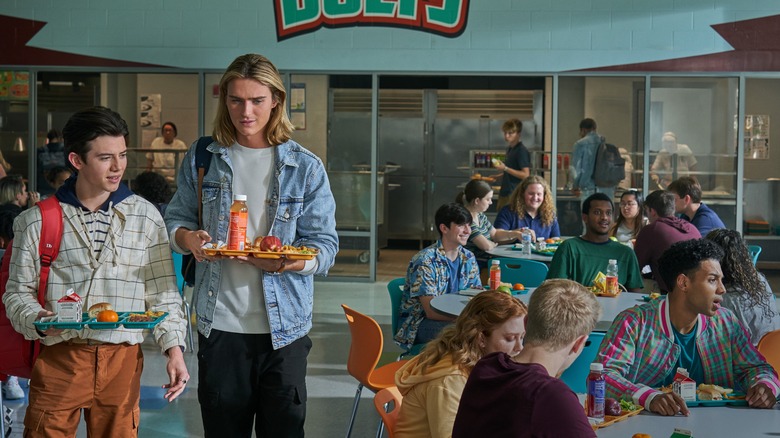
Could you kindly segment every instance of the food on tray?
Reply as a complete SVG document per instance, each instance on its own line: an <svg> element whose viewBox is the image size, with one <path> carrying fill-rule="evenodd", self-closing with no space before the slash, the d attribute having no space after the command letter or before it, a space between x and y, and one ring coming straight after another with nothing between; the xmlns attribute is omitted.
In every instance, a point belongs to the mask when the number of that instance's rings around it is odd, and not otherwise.
<svg viewBox="0 0 780 438"><path fill-rule="evenodd" d="M697 396L699 400L722 400L730 395L734 390L730 388L724 388L718 385L706 384L700 384L697 389Z"/></svg>
<svg viewBox="0 0 780 438"><path fill-rule="evenodd" d="M282 248L282 244L281 240L277 237L273 236L264 236L258 245L254 245L262 251L271 251L275 252L280 250ZM254 242L257 243L257 238Z"/></svg>
<svg viewBox="0 0 780 438"><path fill-rule="evenodd" d="M661 294L658 292L654 292L649 294L649 298L652 300L660 298Z"/></svg>
<svg viewBox="0 0 780 438"><path fill-rule="evenodd" d="M97 321L100 322L118 322L118 313L112 310L103 310L97 314Z"/></svg>
<svg viewBox="0 0 780 438"><path fill-rule="evenodd" d="M128 317L127 321L132 322L150 322L155 320L165 313L161 311L154 311L148 310L144 313L131 313Z"/></svg>
<svg viewBox="0 0 780 438"><path fill-rule="evenodd" d="M109 310L113 310L111 304L106 302L102 302L93 305L88 309L88 314L90 318L97 318L99 313L103 311Z"/></svg>
<svg viewBox="0 0 780 438"><path fill-rule="evenodd" d="M640 409L640 406L630 401L626 400L620 400L619 404L620 404L621 408L623 411L628 412L634 411Z"/></svg>
<svg viewBox="0 0 780 438"><path fill-rule="evenodd" d="M548 244L557 244L561 242L561 238L559 237L553 237L546 239L545 243L546 242Z"/></svg>
<svg viewBox="0 0 780 438"><path fill-rule="evenodd" d="M623 410L620 403L616 399L612 398L605 398L605 414L607 415L618 416L622 415Z"/></svg>
<svg viewBox="0 0 780 438"><path fill-rule="evenodd" d="M521 283L515 283L513 286L513 290L517 290L520 291L525 290L525 288L523 284Z"/></svg>

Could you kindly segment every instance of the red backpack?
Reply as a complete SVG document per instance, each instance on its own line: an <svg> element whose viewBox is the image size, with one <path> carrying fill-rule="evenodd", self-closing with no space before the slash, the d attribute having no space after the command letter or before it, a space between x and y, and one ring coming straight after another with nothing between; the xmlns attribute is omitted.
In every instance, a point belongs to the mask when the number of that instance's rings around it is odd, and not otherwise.
<svg viewBox="0 0 780 438"><path fill-rule="evenodd" d="M0 339L4 340L0 344L0 378L4 374L26 378L30 377L33 365L40 351L40 341L34 341L26 340L23 335L15 331L6 314L5 306L0 299ZM50 266L57 257L63 232L62 210L58 200L54 195L36 204L40 209L42 218L39 248L41 268L38 291L38 302L45 307L45 297ZM6 293L6 285L9 278L9 269L13 243L9 243L0 266L0 297Z"/></svg>

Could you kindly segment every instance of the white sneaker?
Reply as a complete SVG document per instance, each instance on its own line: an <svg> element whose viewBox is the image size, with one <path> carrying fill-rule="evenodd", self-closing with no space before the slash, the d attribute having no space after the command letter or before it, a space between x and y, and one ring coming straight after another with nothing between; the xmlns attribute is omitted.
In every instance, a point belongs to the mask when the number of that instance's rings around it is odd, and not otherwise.
<svg viewBox="0 0 780 438"><path fill-rule="evenodd" d="M25 397L25 393L20 386L17 377L13 376L9 376L6 381L2 385L2 389L4 398L8 400L14 400L21 399Z"/></svg>

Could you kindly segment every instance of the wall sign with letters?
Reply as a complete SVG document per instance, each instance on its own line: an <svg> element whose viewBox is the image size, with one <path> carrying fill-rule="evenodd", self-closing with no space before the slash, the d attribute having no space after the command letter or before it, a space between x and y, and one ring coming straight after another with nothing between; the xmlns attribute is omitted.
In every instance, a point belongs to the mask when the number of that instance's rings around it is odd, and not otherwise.
<svg viewBox="0 0 780 438"><path fill-rule="evenodd" d="M340 27L369 26L402 27L453 38L459 36L465 29L468 12L469 0L274 0L274 4L278 41L317 30L322 27L336 28Z"/></svg>

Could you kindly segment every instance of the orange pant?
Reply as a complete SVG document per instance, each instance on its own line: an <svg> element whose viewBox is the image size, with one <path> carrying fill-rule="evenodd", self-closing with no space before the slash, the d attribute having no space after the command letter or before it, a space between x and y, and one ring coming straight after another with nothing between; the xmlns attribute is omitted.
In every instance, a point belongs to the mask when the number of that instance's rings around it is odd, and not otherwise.
<svg viewBox="0 0 780 438"><path fill-rule="evenodd" d="M137 437L139 420L140 378L143 367L143 356L140 345L116 344L93 345L64 343L43 347L33 369L30 384L29 405L24 418L24 438L46 438L75 437L80 419L80 411L84 410L88 436L112 438Z"/></svg>

